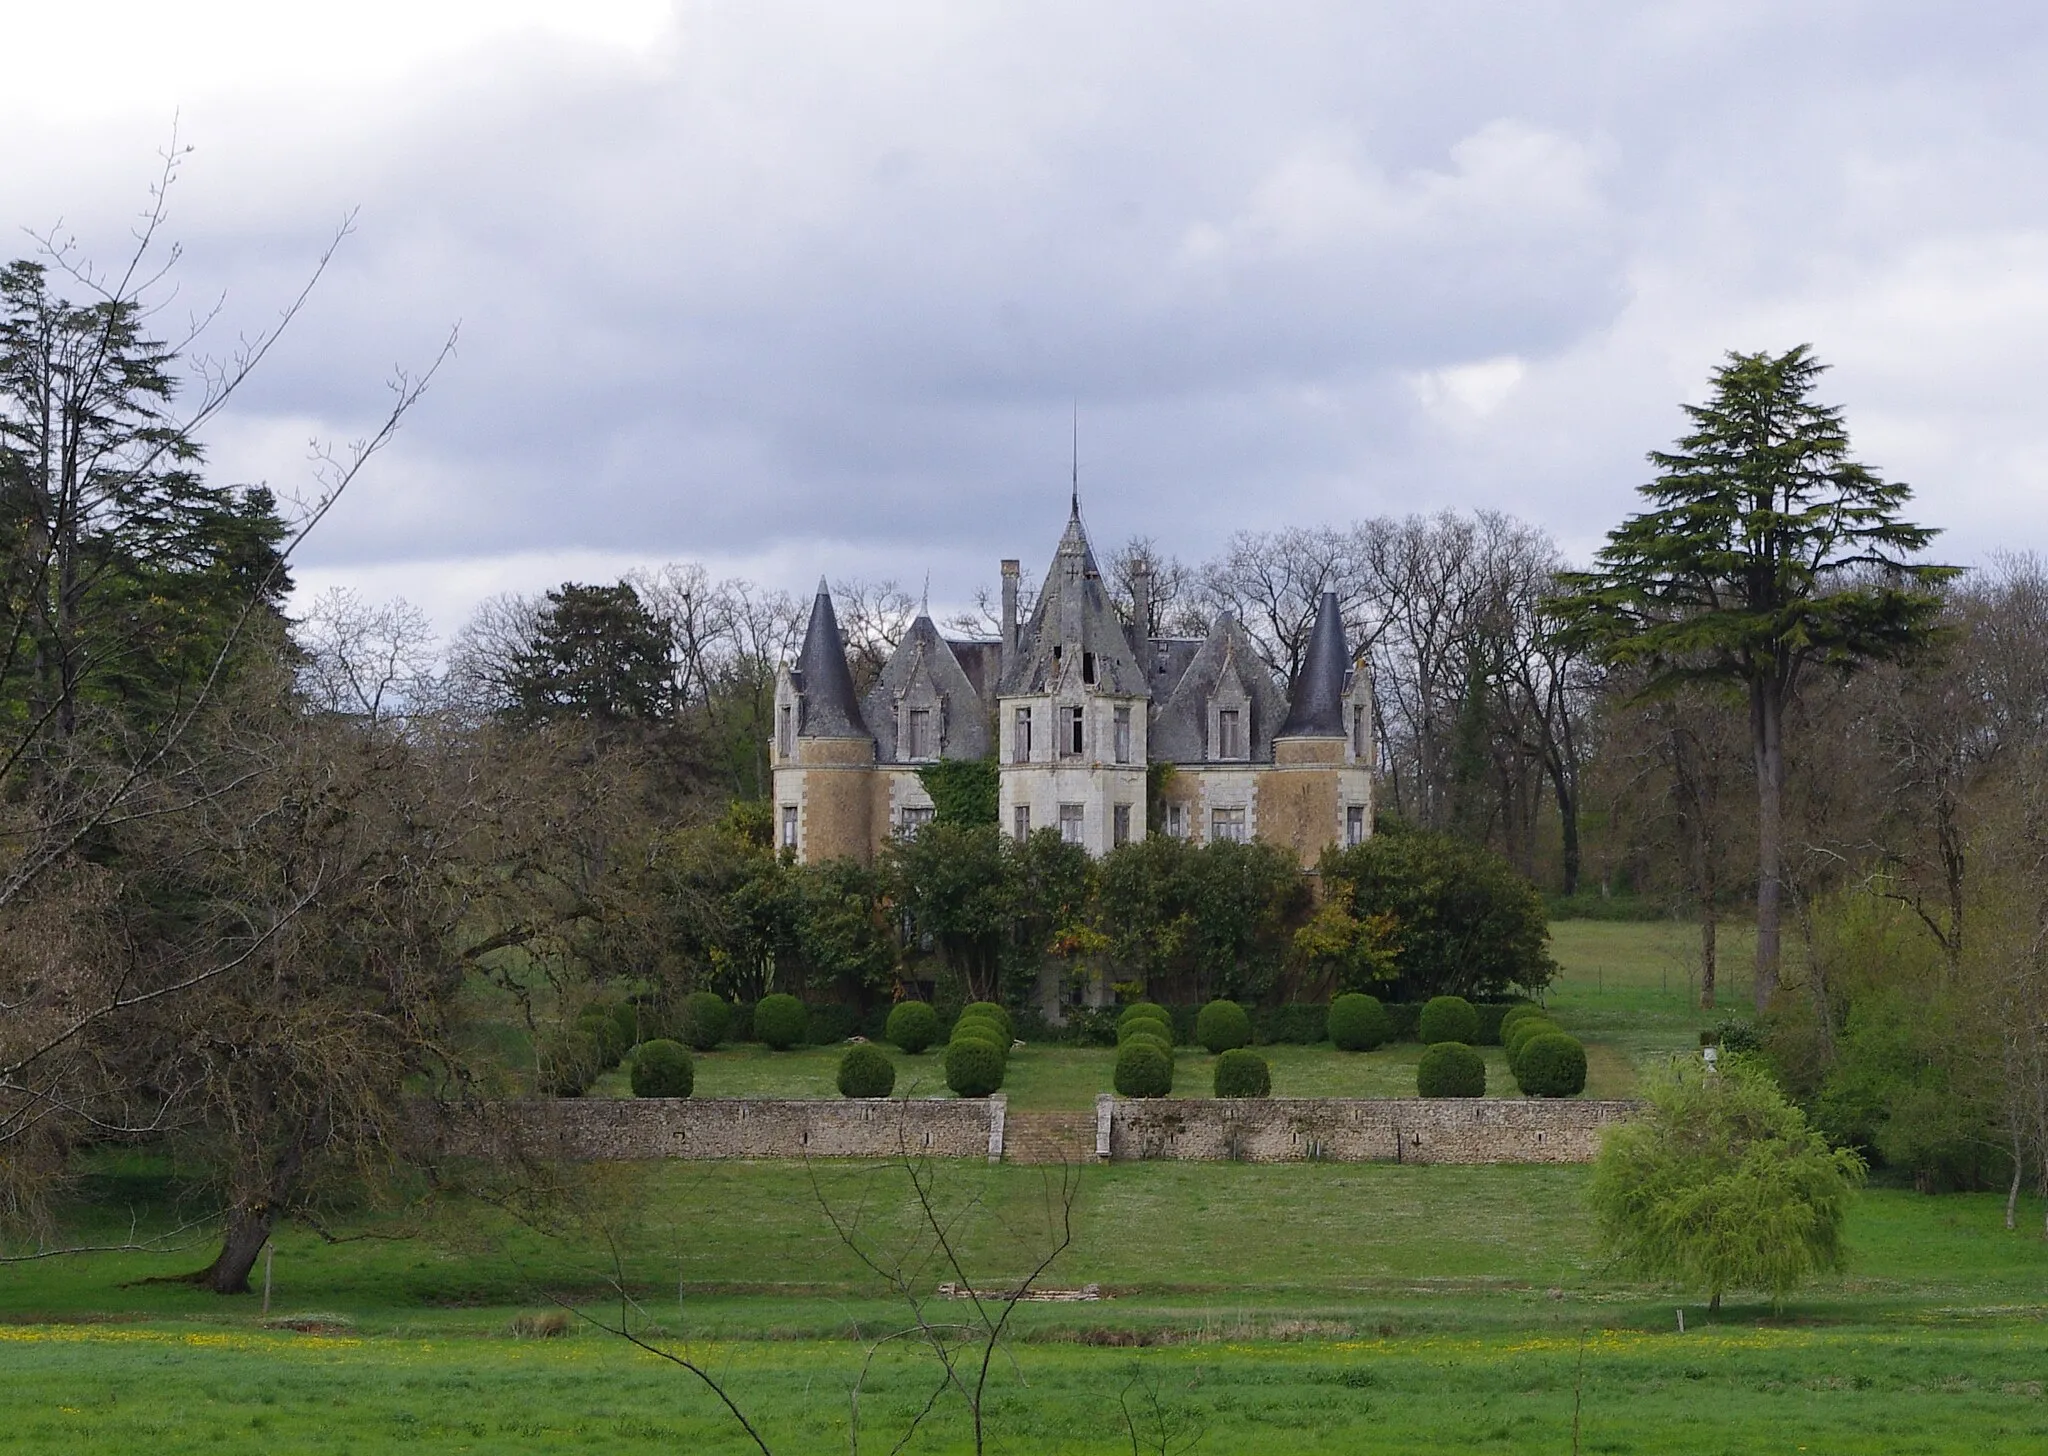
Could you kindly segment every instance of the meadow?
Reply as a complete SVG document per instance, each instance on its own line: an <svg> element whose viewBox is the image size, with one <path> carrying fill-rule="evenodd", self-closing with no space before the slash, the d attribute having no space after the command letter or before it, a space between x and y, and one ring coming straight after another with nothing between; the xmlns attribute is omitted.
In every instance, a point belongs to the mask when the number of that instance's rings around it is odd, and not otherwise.
<svg viewBox="0 0 2048 1456"><path fill-rule="evenodd" d="M1166 1164L1091 1165L1072 1175L1073 1242L1047 1275L1053 1286L1101 1285L1100 1302L1022 1305L990 1384L991 1451L1963 1451L2048 1449L2048 1253L2034 1200L2008 1234L1999 1197L1870 1188L1854 1205L1847 1268L1778 1308L1734 1298L1710 1321L1697 1294L1634 1284L1601 1265L1583 1212L1584 1167ZM852 1450L851 1389L860 1381L860 1449L887 1450L930 1393L934 1362L903 1338L909 1315L833 1231L827 1208L882 1262L906 1261L919 1291L946 1279L900 1167L845 1163L625 1165L584 1169L539 1219L462 1195L352 1215L321 1235L295 1226L278 1238L270 1315L257 1295L224 1299L148 1278L193 1268L211 1254L196 1234L169 1251L78 1256L0 1268L0 1450L715 1452L756 1450L693 1377L577 1318L561 1338L522 1338L515 1324L568 1309L612 1319L624 1289L638 1329L712 1368L778 1452ZM1695 1042L1710 1017L1690 1007L1678 927L1562 922L1558 1014L1609 1049L1611 1076ZM985 1287L1018 1276L1049 1247L1066 1170L961 1163L936 1166L937 1199L970 1277ZM105 1161L81 1183L63 1237L110 1244L174 1225L204 1198L161 1160ZM959 1402L946 1400L909 1450L971 1450ZM1042 1084L1047 1106L1094 1095L1077 1074ZM932 1319L958 1320L954 1303L933 1301Z"/></svg>

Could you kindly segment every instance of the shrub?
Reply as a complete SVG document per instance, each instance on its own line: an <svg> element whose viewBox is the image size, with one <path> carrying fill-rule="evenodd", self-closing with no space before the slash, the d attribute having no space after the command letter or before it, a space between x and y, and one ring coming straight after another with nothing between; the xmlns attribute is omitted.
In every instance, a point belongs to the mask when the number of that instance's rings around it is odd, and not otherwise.
<svg viewBox="0 0 2048 1456"><path fill-rule="evenodd" d="M1503 1046L1513 1027L1521 1021L1532 1017L1548 1018L1544 1008L1532 1002L1517 1002L1507 1008L1501 1019L1499 1030L1499 1036Z"/></svg>
<svg viewBox="0 0 2048 1456"><path fill-rule="evenodd" d="M1244 1008L1232 1000L1218 999L1210 1002L1201 1009L1196 1026L1196 1038L1209 1052L1219 1054L1248 1046L1253 1038L1250 1019Z"/></svg>
<svg viewBox="0 0 2048 1456"><path fill-rule="evenodd" d="M1546 1017L1534 1018L1524 1018L1512 1027L1504 1040L1504 1046L1510 1067L1514 1067L1528 1041L1534 1037L1546 1034L1561 1034L1562 1029Z"/></svg>
<svg viewBox="0 0 2048 1456"><path fill-rule="evenodd" d="M1587 1076L1587 1063L1583 1045L1576 1039L1559 1032L1545 1032L1523 1042L1520 1056L1511 1064L1518 1086L1525 1095L1536 1097L1575 1097L1584 1090Z"/></svg>
<svg viewBox="0 0 2048 1456"><path fill-rule="evenodd" d="M857 1008L843 1003L827 1003L807 1006L807 1025L804 1040L808 1045L825 1046L841 1043L863 1032L863 1018Z"/></svg>
<svg viewBox="0 0 2048 1456"><path fill-rule="evenodd" d="M935 1010L928 1002L917 1000L899 1002L889 1013L885 1034L888 1040L909 1055L921 1054L937 1041L938 1022Z"/></svg>
<svg viewBox="0 0 2048 1456"><path fill-rule="evenodd" d="M1432 999L1424 1005L1418 1024L1418 1038L1428 1046L1448 1042L1459 1042L1469 1046L1476 1043L1479 1027L1477 1012L1470 1002L1459 996L1440 996Z"/></svg>
<svg viewBox="0 0 2048 1456"><path fill-rule="evenodd" d="M679 1043L664 1038L643 1043L634 1052L630 1078L634 1097L657 1098L687 1098L692 1094L694 1083L694 1062L688 1050Z"/></svg>
<svg viewBox="0 0 2048 1456"><path fill-rule="evenodd" d="M961 1017L980 1016L993 1021L1000 1027L1005 1045L1015 1039L1013 1019L1007 1009L996 1003L984 1001L969 1003L961 1009Z"/></svg>
<svg viewBox="0 0 2048 1456"><path fill-rule="evenodd" d="M1386 1040L1390 1042L1412 1041L1417 1040L1417 1031L1421 1007L1419 1003L1384 1002L1388 1030Z"/></svg>
<svg viewBox="0 0 2048 1456"><path fill-rule="evenodd" d="M1475 1009L1478 1019L1478 1038L1474 1044L1479 1046L1500 1045L1502 1041L1502 1027L1509 1013L1525 1003L1520 1002L1508 1003L1475 1003Z"/></svg>
<svg viewBox="0 0 2048 1456"><path fill-rule="evenodd" d="M944 1054L944 1069L948 1087L957 1095L963 1097L985 1097L1001 1088L1005 1069L1005 1060L1000 1049L978 1038L971 1037L952 1041Z"/></svg>
<svg viewBox="0 0 2048 1456"><path fill-rule="evenodd" d="M958 1040L964 1037L978 1037L1007 1052L1012 1040L1001 1025L984 1015L977 1014L970 1016L964 1016L956 1022L949 1040Z"/></svg>
<svg viewBox="0 0 2048 1456"><path fill-rule="evenodd" d="M537 1086L542 1095L554 1097L580 1097L594 1082L600 1070L596 1043L589 1033L579 1028L559 1032L543 1040L536 1048Z"/></svg>
<svg viewBox="0 0 2048 1456"><path fill-rule="evenodd" d="M598 1070L602 1071L617 1065L631 1044L608 1005L591 1005L582 1011L575 1022L576 1030L590 1038Z"/></svg>
<svg viewBox="0 0 2048 1456"><path fill-rule="evenodd" d="M734 1043L744 1043L756 1040L753 1026L754 1004L735 1001L731 1003L727 1039Z"/></svg>
<svg viewBox="0 0 2048 1456"><path fill-rule="evenodd" d="M1424 1051L1417 1068L1417 1095L1426 1098L1475 1098L1485 1096L1486 1070L1483 1056L1468 1045L1458 1042L1443 1042L1431 1045Z"/></svg>
<svg viewBox="0 0 2048 1456"><path fill-rule="evenodd" d="M1327 1007L1319 1005L1290 1004L1261 1010L1254 1014L1255 1040L1273 1044L1315 1045L1327 1039Z"/></svg>
<svg viewBox="0 0 2048 1456"><path fill-rule="evenodd" d="M680 1028L683 1039L691 1049L702 1052L714 1050L726 1037L732 1020L731 1008L722 996L710 991L700 991L689 994L683 1002Z"/></svg>
<svg viewBox="0 0 2048 1456"><path fill-rule="evenodd" d="M1154 1019L1166 1026L1171 1027L1170 1015L1163 1006L1147 1001L1140 1001L1123 1008L1118 1017L1117 1025L1120 1029L1132 1020L1144 1018Z"/></svg>
<svg viewBox="0 0 2048 1456"><path fill-rule="evenodd" d="M1356 992L1339 995L1330 1004L1327 1019L1328 1037L1337 1048L1349 1051L1368 1051L1384 1043L1388 1038L1390 1028L1384 1007L1374 996Z"/></svg>
<svg viewBox="0 0 2048 1456"><path fill-rule="evenodd" d="M838 1069L837 1084L841 1095L850 1098L886 1098L893 1090L896 1073L894 1063L888 1055L872 1044L860 1044L852 1047L843 1056Z"/></svg>
<svg viewBox="0 0 2048 1456"><path fill-rule="evenodd" d="M1117 1045L1122 1046L1135 1037L1153 1039L1170 1049L1173 1043L1171 1030L1165 1023L1142 1018L1117 1028Z"/></svg>
<svg viewBox="0 0 2048 1456"><path fill-rule="evenodd" d="M1125 1044L1119 1051L1114 1065L1113 1086L1118 1095L1135 1098L1155 1098L1169 1095L1173 1086L1174 1064L1171 1054L1149 1039L1142 1038Z"/></svg>
<svg viewBox="0 0 2048 1456"><path fill-rule="evenodd" d="M1271 1084L1269 1065L1262 1056L1246 1048L1224 1050L1216 1063L1214 1078L1214 1095L1219 1098L1262 1098L1270 1095Z"/></svg>
<svg viewBox="0 0 2048 1456"><path fill-rule="evenodd" d="M642 1041L640 1008L631 1000L618 1002L612 1009L613 1018L626 1048L632 1048Z"/></svg>
<svg viewBox="0 0 2048 1456"><path fill-rule="evenodd" d="M753 1030L756 1037L774 1050L785 1050L801 1041L808 1027L808 1010L796 996L785 994L773 994L763 998L754 1008Z"/></svg>

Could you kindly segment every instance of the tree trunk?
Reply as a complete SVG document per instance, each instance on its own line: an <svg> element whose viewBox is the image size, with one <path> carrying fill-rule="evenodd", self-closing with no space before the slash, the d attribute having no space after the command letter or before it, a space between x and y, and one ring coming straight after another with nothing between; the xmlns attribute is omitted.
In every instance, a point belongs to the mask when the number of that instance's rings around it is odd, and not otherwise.
<svg viewBox="0 0 2048 1456"><path fill-rule="evenodd" d="M1577 800L1562 769L1553 762L1550 771L1555 801L1559 812L1562 841L1562 866L1563 894L1568 898L1577 894L1581 872L1581 854Z"/></svg>
<svg viewBox="0 0 2048 1456"><path fill-rule="evenodd" d="M1709 1010L1715 1008L1717 957L1717 916L1710 893L1701 897L1701 1008Z"/></svg>
<svg viewBox="0 0 2048 1456"><path fill-rule="evenodd" d="M1709 1313L1717 1313L1721 1303L1721 1291L1717 1289L1711 1292L1708 1308Z"/></svg>
<svg viewBox="0 0 2048 1456"><path fill-rule="evenodd" d="M2015 1230L2016 1225L2017 1202L2022 1179L2023 1168L2019 1138L2015 1136L2013 1142L2013 1168L2005 1210L2004 1226L2009 1231Z"/></svg>
<svg viewBox="0 0 2048 1456"><path fill-rule="evenodd" d="M1781 955L1782 874L1782 801L1784 766L1782 739L1783 689L1774 677L1751 684L1752 724L1758 794L1758 861L1756 959L1753 993L1756 1010L1764 1013L1778 986Z"/></svg>
<svg viewBox="0 0 2048 1456"><path fill-rule="evenodd" d="M214 1263L194 1276L192 1281L218 1294L249 1293L249 1275L270 1236L274 1220L273 1208L266 1203L250 1207L237 1207L230 1212L223 1246Z"/></svg>

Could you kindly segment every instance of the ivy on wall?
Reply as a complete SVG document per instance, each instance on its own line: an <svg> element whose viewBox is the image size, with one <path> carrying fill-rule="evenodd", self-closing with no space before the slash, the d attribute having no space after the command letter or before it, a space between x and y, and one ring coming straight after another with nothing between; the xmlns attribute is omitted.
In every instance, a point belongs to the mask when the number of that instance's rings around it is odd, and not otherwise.
<svg viewBox="0 0 2048 1456"><path fill-rule="evenodd" d="M999 793L998 765L993 757L975 760L942 760L919 768L916 773L935 807L936 823L964 826L995 825L998 819Z"/></svg>

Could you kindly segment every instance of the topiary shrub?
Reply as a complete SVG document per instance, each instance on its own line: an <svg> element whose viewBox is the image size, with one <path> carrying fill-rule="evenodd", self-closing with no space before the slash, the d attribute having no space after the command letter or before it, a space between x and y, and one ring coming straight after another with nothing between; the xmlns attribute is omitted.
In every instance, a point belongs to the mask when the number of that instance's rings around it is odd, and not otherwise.
<svg viewBox="0 0 2048 1456"><path fill-rule="evenodd" d="M1245 1009L1232 1000L1216 999L1205 1005L1198 1015L1196 1026L1196 1040L1209 1051L1218 1054L1248 1046L1253 1038L1250 1018Z"/></svg>
<svg viewBox="0 0 2048 1456"><path fill-rule="evenodd" d="M536 1048L536 1086L542 1095L553 1097L580 1097L594 1082L600 1070L598 1048L592 1036L581 1028L558 1032L544 1039Z"/></svg>
<svg viewBox="0 0 2048 1456"><path fill-rule="evenodd" d="M842 1058L838 1070L837 1085L842 1096L849 1098L886 1098L892 1093L896 1075L894 1063L888 1055L871 1044L858 1044L849 1049Z"/></svg>
<svg viewBox="0 0 2048 1456"><path fill-rule="evenodd" d="M1519 1088L1525 1095L1533 1097L1573 1097L1584 1091L1587 1075L1587 1062L1583 1045L1576 1039L1560 1032L1548 1032L1526 1039L1512 1068Z"/></svg>
<svg viewBox="0 0 2048 1456"><path fill-rule="evenodd" d="M1440 996L1425 1002L1418 1023L1418 1039L1428 1046L1449 1042L1458 1042L1470 1046L1476 1043L1479 1030L1479 1019L1475 1008L1465 998L1457 996Z"/></svg>
<svg viewBox="0 0 2048 1456"><path fill-rule="evenodd" d="M952 1040L943 1056L947 1085L958 1097L986 1097L1001 1088L1005 1070L1005 1060L1000 1049L978 1038Z"/></svg>
<svg viewBox="0 0 2048 1456"><path fill-rule="evenodd" d="M1424 1051L1417 1068L1417 1095L1426 1098L1477 1098L1486 1095L1486 1069L1483 1057L1470 1046L1460 1042L1442 1042L1430 1046Z"/></svg>
<svg viewBox="0 0 2048 1456"><path fill-rule="evenodd" d="M753 1029L755 1037L774 1050L786 1050L801 1041L808 1027L808 1010L796 996L785 994L773 994L763 998L754 1008Z"/></svg>
<svg viewBox="0 0 2048 1456"><path fill-rule="evenodd" d="M1261 1098L1269 1096L1271 1088L1270 1070L1266 1059L1246 1047L1224 1050L1217 1060L1214 1076L1214 1095L1219 1098Z"/></svg>
<svg viewBox="0 0 2048 1456"><path fill-rule="evenodd" d="M1170 1014L1160 1005L1147 1001L1139 1001L1124 1007L1118 1016L1117 1023L1119 1029L1132 1020L1148 1018L1155 1020L1170 1028L1171 1024Z"/></svg>
<svg viewBox="0 0 2048 1456"><path fill-rule="evenodd" d="M919 1055L935 1043L938 1035L938 1016L929 1002L916 1000L899 1002L890 1012L885 1031L886 1038L906 1054Z"/></svg>
<svg viewBox="0 0 2048 1456"><path fill-rule="evenodd" d="M1493 1002L1489 1003L1475 1003L1475 1009L1478 1019L1478 1037L1475 1046L1501 1045L1501 1028L1509 1012L1524 1002L1507 1003Z"/></svg>
<svg viewBox="0 0 2048 1456"><path fill-rule="evenodd" d="M1174 1064L1171 1054L1146 1037L1126 1043L1118 1052L1113 1073L1113 1089L1120 1095L1133 1098L1156 1098L1168 1095L1172 1091Z"/></svg>
<svg viewBox="0 0 2048 1456"><path fill-rule="evenodd" d="M1510 1028L1504 1039L1504 1047L1511 1070L1515 1065L1523 1049L1531 1038L1546 1034L1561 1034L1562 1029L1545 1017L1523 1018Z"/></svg>
<svg viewBox="0 0 2048 1456"><path fill-rule="evenodd" d="M702 1052L714 1050L727 1036L732 1020L731 1008L722 996L710 991L697 991L684 998L680 1021L682 1038L690 1048Z"/></svg>
<svg viewBox="0 0 2048 1456"><path fill-rule="evenodd" d="M593 1045L597 1068L601 1071L617 1065L631 1045L629 1037L621 1028L611 1006L607 1004L594 1004L584 1008L575 1021L576 1030L589 1037Z"/></svg>
<svg viewBox="0 0 2048 1456"><path fill-rule="evenodd" d="M692 1094L694 1083L694 1063L688 1049L673 1040L659 1039L643 1043L634 1052L630 1076L631 1088L635 1097L652 1098L687 1098Z"/></svg>
<svg viewBox="0 0 2048 1456"><path fill-rule="evenodd" d="M1503 1046L1512 1028L1521 1021L1531 1018L1546 1018L1547 1014L1542 1007L1533 1002L1518 1002L1508 1008L1501 1019L1499 1033Z"/></svg>
<svg viewBox="0 0 2048 1456"><path fill-rule="evenodd" d="M1170 1049L1173 1044L1172 1031L1165 1023L1146 1018L1140 1018L1119 1027L1116 1034L1118 1046L1122 1046L1133 1038L1150 1038Z"/></svg>
<svg viewBox="0 0 2048 1456"><path fill-rule="evenodd" d="M1385 1010L1376 997L1356 992L1339 995L1330 1004L1327 1016L1328 1037L1337 1048L1349 1051L1369 1051L1381 1045L1389 1038L1390 1029Z"/></svg>
<svg viewBox="0 0 2048 1456"><path fill-rule="evenodd" d="M964 1037L979 1037L1007 1053L1011 1045L1011 1039L1001 1025L983 1015L977 1014L973 1016L963 1016L955 1025L949 1040L958 1040Z"/></svg>
<svg viewBox="0 0 2048 1456"><path fill-rule="evenodd" d="M962 1008L961 1017L979 1016L993 1021L1000 1027L1005 1045L1015 1039L1014 1022L1008 1010L999 1004L985 1001L970 1002Z"/></svg>

